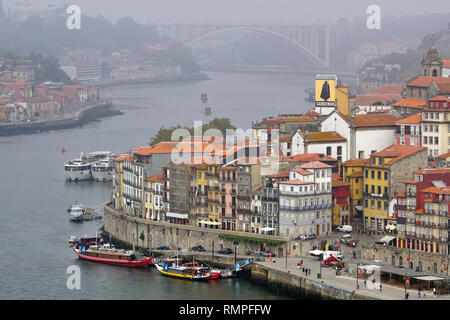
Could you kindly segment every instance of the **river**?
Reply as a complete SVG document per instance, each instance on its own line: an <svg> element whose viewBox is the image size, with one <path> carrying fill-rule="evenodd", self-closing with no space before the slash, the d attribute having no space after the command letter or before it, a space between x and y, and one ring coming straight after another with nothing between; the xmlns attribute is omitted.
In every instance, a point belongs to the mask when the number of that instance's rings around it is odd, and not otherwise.
<svg viewBox="0 0 450 320"><path fill-rule="evenodd" d="M245 129L251 128L251 122L278 113L295 113L304 112L308 105L304 100L304 89L313 86L314 78L307 76L288 74L262 74L210 73L211 80L194 82L180 82L116 87L102 91L102 97L111 98L114 104L120 105L124 115L104 119L82 127L30 135L0 137L0 254L0 299L244 299L275 299L288 297L276 295L263 287L252 285L245 279L228 279L215 282L199 283L161 277L155 269L135 270L80 261L68 246L68 236L73 235L80 236L94 233L101 225L101 220L78 224L69 222L66 210L75 200L93 208L111 198L111 184L86 181L75 183L65 182L63 172L63 161L78 157L80 152L107 150L125 152L136 146L146 144L161 126L185 125L193 126L195 120L201 119L200 94L207 93L215 117L229 117L235 126ZM81 290L71 290L67 288L67 267L75 264L81 268ZM66 148L66 153L61 152L62 147Z"/></svg>

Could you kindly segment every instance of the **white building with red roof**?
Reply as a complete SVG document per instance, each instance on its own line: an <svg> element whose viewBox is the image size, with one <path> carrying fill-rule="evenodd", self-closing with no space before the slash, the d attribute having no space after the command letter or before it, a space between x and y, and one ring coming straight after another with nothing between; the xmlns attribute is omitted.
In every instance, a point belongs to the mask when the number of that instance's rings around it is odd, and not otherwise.
<svg viewBox="0 0 450 320"><path fill-rule="evenodd" d="M394 135L396 123L399 119L395 116L389 113L375 113L357 114L353 116L345 116L337 110L333 112L321 122L321 130L326 132L333 131L346 140L345 155L342 156L342 159L363 158L367 158L372 153L383 149L395 143Z"/></svg>
<svg viewBox="0 0 450 320"><path fill-rule="evenodd" d="M289 180L279 182L278 188L279 198L279 235L293 238L304 235L316 235L329 234L331 230L332 188L331 189L332 170L332 166L326 164L318 161L314 161L292 168L289 172Z"/></svg>

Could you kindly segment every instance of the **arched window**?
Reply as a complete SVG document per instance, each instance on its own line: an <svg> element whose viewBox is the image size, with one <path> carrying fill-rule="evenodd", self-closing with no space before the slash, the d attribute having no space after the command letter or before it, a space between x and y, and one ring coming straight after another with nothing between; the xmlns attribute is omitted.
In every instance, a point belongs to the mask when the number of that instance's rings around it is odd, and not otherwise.
<svg viewBox="0 0 450 320"><path fill-rule="evenodd" d="M403 259L400 255L399 260L399 266L403 266Z"/></svg>
<svg viewBox="0 0 450 320"><path fill-rule="evenodd" d="M395 257L396 256L392 255L392 263L391 261L392 266L395 266Z"/></svg>
<svg viewBox="0 0 450 320"><path fill-rule="evenodd" d="M435 262L433 267L435 268L433 268L434 274L435 274L439 273L437 271L437 265Z"/></svg>
<svg viewBox="0 0 450 320"><path fill-rule="evenodd" d="M437 70L435 69L433 69L432 74L433 77L437 77Z"/></svg>

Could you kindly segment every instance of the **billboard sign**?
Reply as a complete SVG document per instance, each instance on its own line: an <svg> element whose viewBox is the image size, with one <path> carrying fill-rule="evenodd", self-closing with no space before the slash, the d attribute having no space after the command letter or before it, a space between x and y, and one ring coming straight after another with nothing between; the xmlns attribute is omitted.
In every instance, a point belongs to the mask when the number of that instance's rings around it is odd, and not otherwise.
<svg viewBox="0 0 450 320"><path fill-rule="evenodd" d="M315 101L317 107L334 107L336 104L336 94L335 90L337 78L335 75L318 75L315 81Z"/></svg>

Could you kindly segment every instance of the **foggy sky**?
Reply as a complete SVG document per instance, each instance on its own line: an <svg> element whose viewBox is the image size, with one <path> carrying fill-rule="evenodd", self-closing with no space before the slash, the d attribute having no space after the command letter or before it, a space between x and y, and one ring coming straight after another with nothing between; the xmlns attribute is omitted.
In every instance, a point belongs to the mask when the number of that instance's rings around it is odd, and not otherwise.
<svg viewBox="0 0 450 320"><path fill-rule="evenodd" d="M120 17L129 16L142 23L165 24L177 23L196 24L222 23L233 24L302 24L319 23L323 24L334 21L341 17L352 18L356 16L367 17L366 10L369 5L378 5L381 9L381 17L428 13L437 13L450 12L450 0L444 0L310 0L162 0L19 0L24 3L78 4L83 13L93 16L101 15L114 22ZM17 0L2 0L4 5L17 2Z"/></svg>

